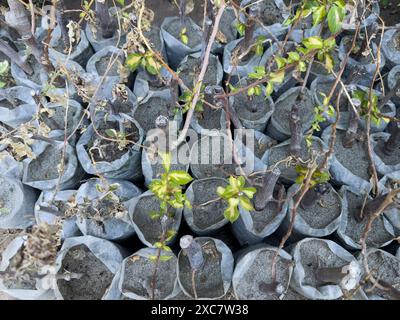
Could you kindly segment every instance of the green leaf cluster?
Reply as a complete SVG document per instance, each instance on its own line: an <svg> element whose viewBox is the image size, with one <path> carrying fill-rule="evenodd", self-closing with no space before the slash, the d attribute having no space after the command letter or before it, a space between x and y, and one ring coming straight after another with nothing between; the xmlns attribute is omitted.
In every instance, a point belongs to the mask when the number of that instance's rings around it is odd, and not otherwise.
<svg viewBox="0 0 400 320"><path fill-rule="evenodd" d="M352 92L352 99L358 100L360 103L360 116L367 116L370 104L369 95L370 95L369 90L367 91L360 90L356 90ZM379 126L381 123L381 121L388 122L390 121L380 115L380 111L378 105L378 96L373 92L371 92L371 104L372 102L371 111L371 120L375 125Z"/></svg>
<svg viewBox="0 0 400 320"><path fill-rule="evenodd" d="M244 23L238 22L235 26L236 29L240 36L241 37L243 37L245 33L246 29L246 25Z"/></svg>
<svg viewBox="0 0 400 320"><path fill-rule="evenodd" d="M253 187L245 187L245 178L242 176L236 178L232 176L229 179L229 185L225 188L221 186L217 188L217 194L228 203L228 206L224 213L225 218L232 223L236 221L239 217L239 205L244 209L248 211L254 210L253 206L250 201L253 197L257 190Z"/></svg>
<svg viewBox="0 0 400 320"><path fill-rule="evenodd" d="M126 134L124 132L115 130L116 129L107 129L106 128L105 133L109 138L117 140L118 146L119 149L122 150L129 144Z"/></svg>
<svg viewBox="0 0 400 320"><path fill-rule="evenodd" d="M287 26L298 20L302 18L306 18L312 14L313 26L323 23L326 21L329 29L332 34L335 34L341 31L344 18L345 18L346 12L345 6L346 4L344 0L307 0L297 9L295 14L291 17L287 18L283 24Z"/></svg>
<svg viewBox="0 0 400 320"><path fill-rule="evenodd" d="M164 214L166 214L169 206L176 209L178 208L182 208L185 206L191 208L190 202L187 198L182 192L182 187L192 181L194 179L187 172L180 170L175 170L171 171L171 153L159 153L164 163L162 163L165 172L161 175L161 179L157 179L153 180L149 186L149 188L155 195L160 201L160 206L161 212L160 217Z"/></svg>
<svg viewBox="0 0 400 320"><path fill-rule="evenodd" d="M266 39L266 37L264 36L258 36L255 43L254 48L255 54L258 56L262 56L264 52L264 42Z"/></svg>
<svg viewBox="0 0 400 320"><path fill-rule="evenodd" d="M310 184L311 188L315 187L316 185L328 182L330 180L330 176L329 171L325 170L321 171L322 170L317 169L313 174L310 180ZM304 166L298 165L295 169L298 175L295 181L298 184L302 184L304 181L307 175L309 169L308 168Z"/></svg>
<svg viewBox="0 0 400 320"><path fill-rule="evenodd" d="M102 198L106 199L115 203L119 203L120 201L119 197L115 194L115 191L121 186L117 183L112 183L114 184L108 184L104 186L100 184L96 184L95 186L96 190L102 194Z"/></svg>
<svg viewBox="0 0 400 320"><path fill-rule="evenodd" d="M263 66L256 66L258 67L254 67L254 72L247 75L251 79L257 80L261 80L268 77L268 81L266 85L265 94L267 97L271 95L273 91L274 87L275 84L279 84L283 82L285 75L285 70L281 69L275 72L271 72L267 73L266 68ZM257 86L256 86L249 88L247 93L249 96L256 95L260 95L261 93L261 87Z"/></svg>
<svg viewBox="0 0 400 320"><path fill-rule="evenodd" d="M188 44L189 39L187 35L187 28L185 27L181 29L179 36L181 41L186 45Z"/></svg>
<svg viewBox="0 0 400 320"><path fill-rule="evenodd" d="M126 67L132 72L135 72L139 66L143 67L148 72L153 75L155 75L159 74L161 67L161 66L156 60L154 57L153 53L149 52L144 53L140 53L136 52L138 53L132 53L128 54L125 63Z"/></svg>
<svg viewBox="0 0 400 320"><path fill-rule="evenodd" d="M188 90L184 91L182 95L179 97L179 101L183 103L183 104L182 108L181 106L182 114L185 114L190 108L191 107L194 96L195 89L191 90ZM203 112L204 110L204 93L205 85L203 85L201 89L200 96L196 104L195 109L196 112Z"/></svg>

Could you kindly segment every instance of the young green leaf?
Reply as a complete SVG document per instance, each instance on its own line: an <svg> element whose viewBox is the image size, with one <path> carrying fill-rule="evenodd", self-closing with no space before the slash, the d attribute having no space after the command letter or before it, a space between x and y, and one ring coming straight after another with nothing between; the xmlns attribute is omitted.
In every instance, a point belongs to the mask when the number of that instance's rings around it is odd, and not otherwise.
<svg viewBox="0 0 400 320"><path fill-rule="evenodd" d="M106 192L105 191L101 185L100 184L96 184L95 187L98 192L102 193Z"/></svg>
<svg viewBox="0 0 400 320"><path fill-rule="evenodd" d="M119 189L120 185L119 183L114 183L109 186L109 191L115 191Z"/></svg>
<svg viewBox="0 0 400 320"><path fill-rule="evenodd" d="M157 75L159 72L159 66L157 62L155 61L153 57L147 57L146 60L146 69L149 73L153 75Z"/></svg>
<svg viewBox="0 0 400 320"><path fill-rule="evenodd" d="M172 252L171 248L169 246L165 245L164 246L163 244L162 249L167 252Z"/></svg>
<svg viewBox="0 0 400 320"><path fill-rule="evenodd" d="M296 62L300 60L300 55L296 52L288 52L288 61L289 63Z"/></svg>
<svg viewBox="0 0 400 320"><path fill-rule="evenodd" d="M338 33L341 29L342 27L342 23L340 15L341 14L340 11L341 10L338 6L334 5L332 5L328 12L327 18L328 20L328 26L330 31L334 34Z"/></svg>
<svg viewBox="0 0 400 320"><path fill-rule="evenodd" d="M0 75L4 75L8 72L9 68L9 62L7 60L3 60L5 61L0 62Z"/></svg>
<svg viewBox="0 0 400 320"><path fill-rule="evenodd" d="M238 181L238 179L233 176L230 176L229 178L229 182L231 187L236 190L238 190L239 186Z"/></svg>
<svg viewBox="0 0 400 320"><path fill-rule="evenodd" d="M155 247L160 249L163 248L164 244L163 246L163 243L159 242L158 242L154 243L154 245Z"/></svg>
<svg viewBox="0 0 400 320"><path fill-rule="evenodd" d="M272 94L274 87L272 83L273 82L268 82L266 86L265 93L266 96L268 97Z"/></svg>
<svg viewBox="0 0 400 320"><path fill-rule="evenodd" d="M285 74L285 71L283 70L278 70L280 71L272 72L269 75L269 80L272 84L273 83L279 84L283 82Z"/></svg>
<svg viewBox="0 0 400 320"><path fill-rule="evenodd" d="M167 230L166 237L166 241L168 242L172 240L176 234L177 232L175 230L169 229L171 230Z"/></svg>
<svg viewBox="0 0 400 320"><path fill-rule="evenodd" d="M182 34L181 37L182 44L183 42L186 46L188 43L189 39L187 35L186 34Z"/></svg>
<svg viewBox="0 0 400 320"><path fill-rule="evenodd" d="M156 211L151 211L150 214L150 218L153 220L160 218L160 213Z"/></svg>
<svg viewBox="0 0 400 320"><path fill-rule="evenodd" d="M242 208L247 211L252 211L254 210L253 206L250 201L249 198L242 196L240 196L239 199L239 203Z"/></svg>
<svg viewBox="0 0 400 320"><path fill-rule="evenodd" d="M221 194L220 196L226 200L236 195L238 191L230 185L228 185Z"/></svg>
<svg viewBox="0 0 400 320"><path fill-rule="evenodd" d="M260 86L255 86L254 89L254 93L256 96L260 96L262 92L262 90Z"/></svg>
<svg viewBox="0 0 400 320"><path fill-rule="evenodd" d="M127 67L133 72L141 65L143 57L140 53L131 53L127 55L126 62L125 62Z"/></svg>
<svg viewBox="0 0 400 320"><path fill-rule="evenodd" d="M245 186L245 178L243 176L239 176L237 179L237 184L239 188L241 188Z"/></svg>
<svg viewBox="0 0 400 320"><path fill-rule="evenodd" d="M303 39L302 43L303 43L306 48L311 49L322 49L323 47L323 40L321 39L322 38L317 36L313 36L308 38Z"/></svg>
<svg viewBox="0 0 400 320"><path fill-rule="evenodd" d="M255 48L255 52L257 56L262 56L264 52L264 49L262 44L257 44Z"/></svg>
<svg viewBox="0 0 400 320"><path fill-rule="evenodd" d="M165 255L161 255L159 259L161 260L159 261L166 262L168 261L174 256L170 255L172 256Z"/></svg>
<svg viewBox="0 0 400 320"><path fill-rule="evenodd" d="M106 129L105 132L106 135L111 138L116 139L118 138L118 132L114 129Z"/></svg>
<svg viewBox="0 0 400 320"><path fill-rule="evenodd" d="M313 11L313 26L315 26L321 23L325 17L326 15L326 10L325 5L322 5Z"/></svg>
<svg viewBox="0 0 400 320"><path fill-rule="evenodd" d="M247 95L249 96L253 96L255 94L255 90L254 87L250 87L247 91Z"/></svg>
<svg viewBox="0 0 400 320"><path fill-rule="evenodd" d="M329 73L330 72L333 70L334 65L334 61L331 55L330 54L326 54L325 57L325 67Z"/></svg>
<svg viewBox="0 0 400 320"><path fill-rule="evenodd" d="M323 41L323 45L325 49L330 50L334 48L336 44L336 41L334 37L329 37L331 38L326 39Z"/></svg>
<svg viewBox="0 0 400 320"><path fill-rule="evenodd" d="M225 210L224 215L225 218L232 223L236 221L239 217L239 211L238 209L239 199L235 198L231 198L228 202L229 204L228 208Z"/></svg>
<svg viewBox="0 0 400 320"><path fill-rule="evenodd" d="M300 61L297 67L297 71L298 70L301 72L305 72L307 70L307 66L305 62L304 61Z"/></svg>
<svg viewBox="0 0 400 320"><path fill-rule="evenodd" d="M180 38L182 42L186 45L188 44L189 39L187 35L186 36L187 29L185 26L180 32Z"/></svg>
<svg viewBox="0 0 400 320"><path fill-rule="evenodd" d="M251 79L255 79L259 80L265 77L266 76L266 72L265 67L261 66L256 66L258 67L254 67L254 71L253 73L249 73L248 76Z"/></svg>
<svg viewBox="0 0 400 320"><path fill-rule="evenodd" d="M246 25L242 23L238 23L235 25L236 29L241 37L245 34L246 26Z"/></svg>
<svg viewBox="0 0 400 320"><path fill-rule="evenodd" d="M185 171L178 170L174 171L173 170L170 174L169 172L169 177L172 181L177 183L181 185L185 185L193 180L193 178Z"/></svg>
<svg viewBox="0 0 400 320"><path fill-rule="evenodd" d="M257 188L251 187L245 187L247 188L243 188L242 191L248 198L252 199L257 190L255 189Z"/></svg>
<svg viewBox="0 0 400 320"><path fill-rule="evenodd" d="M221 197L223 196L225 192L225 188L221 186L218 186L217 189L217 194Z"/></svg>
<svg viewBox="0 0 400 320"><path fill-rule="evenodd" d="M163 161L162 164L165 171L168 172L170 171L171 164L172 158L171 160L171 155L172 154L168 153L161 152L159 153L162 160Z"/></svg>
<svg viewBox="0 0 400 320"><path fill-rule="evenodd" d="M279 69L283 68L286 64L286 59L281 57L275 57L275 60L277 64L278 69Z"/></svg>

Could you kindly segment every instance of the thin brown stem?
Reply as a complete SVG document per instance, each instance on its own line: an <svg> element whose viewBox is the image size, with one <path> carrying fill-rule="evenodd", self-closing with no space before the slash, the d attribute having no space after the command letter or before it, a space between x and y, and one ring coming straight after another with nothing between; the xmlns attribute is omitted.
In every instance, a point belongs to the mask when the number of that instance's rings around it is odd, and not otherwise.
<svg viewBox="0 0 400 320"><path fill-rule="evenodd" d="M218 12L216 16L215 21L210 39L206 50L205 57L203 61L201 70L197 80L197 83L194 89L194 94L189 111L187 113L186 120L183 128L178 137L178 138L174 144L174 148L178 146L184 141L191 122L191 120L194 114L196 105L199 100L200 96L201 89L204 78L206 72L208 67L210 54L212 46L214 42L219 29L220 22L223 14L226 7L226 4L224 0L222 0Z"/></svg>

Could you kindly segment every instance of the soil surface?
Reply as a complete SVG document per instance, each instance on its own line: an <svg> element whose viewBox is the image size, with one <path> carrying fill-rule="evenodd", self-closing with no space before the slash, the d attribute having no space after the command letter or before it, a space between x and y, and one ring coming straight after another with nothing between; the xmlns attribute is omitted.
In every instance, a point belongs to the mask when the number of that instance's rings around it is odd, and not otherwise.
<svg viewBox="0 0 400 320"><path fill-rule="evenodd" d="M202 268L195 272L195 289L199 298L202 297L212 298L222 296L224 293L223 281L221 271L221 266L222 254L217 249L213 241L205 239L199 239L198 242L202 245L203 251L204 264ZM192 295L195 296L192 284L192 270L187 256L182 252L181 252L178 259L179 267L179 273L180 281L186 291Z"/></svg>
<svg viewBox="0 0 400 320"><path fill-rule="evenodd" d="M193 221L196 227L203 230L208 228L218 223L224 219L224 212L227 207L226 203L222 200L216 201L206 205L201 205L205 203L216 199L216 191L218 186L226 187L228 183L220 179L210 179L201 181L197 180L192 186L194 194L194 199L192 204L193 210Z"/></svg>
<svg viewBox="0 0 400 320"><path fill-rule="evenodd" d="M208 130L217 129L219 130L223 128L221 128L221 117L222 109L214 109L207 105L203 105L203 111L198 113L196 116L197 118L198 124L204 128L205 129L210 129Z"/></svg>
<svg viewBox="0 0 400 320"><path fill-rule="evenodd" d="M99 75L99 76L103 76L106 72L108 68L110 68L107 73L107 76L119 76L120 74L120 67L123 63L122 58L117 59L116 61L109 66L109 64L115 60L116 56L115 54L109 53L108 54L102 57L95 63L96 69Z"/></svg>
<svg viewBox="0 0 400 320"><path fill-rule="evenodd" d="M234 102L232 106L236 111L239 118L245 120L255 121L261 118L267 113L271 111L272 107L268 99L267 101L264 96L256 96L250 97L244 92L235 96Z"/></svg>
<svg viewBox="0 0 400 320"><path fill-rule="evenodd" d="M393 35L391 41L386 44L394 51L400 51L400 30L398 31L396 31ZM399 7L399 14L400 12L400 5ZM400 24L400 21L399 22Z"/></svg>
<svg viewBox="0 0 400 320"><path fill-rule="evenodd" d="M347 224L345 234L352 239L355 243L359 244L364 230L369 219L363 219L363 221L359 222L355 219L355 215L358 215L363 205L364 197L355 194L347 190L345 197L347 198L348 211L347 220ZM374 247L376 248L389 241L394 237L386 231L384 226L382 214L379 218L375 219L373 223L370 231L366 240L367 247Z"/></svg>
<svg viewBox="0 0 400 320"><path fill-rule="evenodd" d="M283 203L279 203L278 201L269 201L264 209L259 211L255 210L249 212L253 222L253 228L257 233L261 233L267 225L273 221L277 215L281 212ZM274 199L278 198L277 188L275 188L274 193ZM255 206L255 196L251 201L254 208ZM256 186L257 192L260 190L260 186Z"/></svg>
<svg viewBox="0 0 400 320"><path fill-rule="evenodd" d="M159 212L160 208L160 203L158 199L154 196L145 196L140 198L138 202L132 215L132 220L142 232L145 238L149 243L153 244L160 241L160 236L162 233L161 219L152 219L150 215L153 212ZM170 214L174 217L174 212L170 209ZM173 229L171 225L166 229ZM168 221L172 222L171 217Z"/></svg>
<svg viewBox="0 0 400 320"><path fill-rule="evenodd" d="M5 178L1 176L0 177L0 186L1 184L0 193L0 218L1 218L9 214L13 211L14 207L19 205L19 203L20 199L17 198L17 194L18 190L16 190L14 185L11 183Z"/></svg>
<svg viewBox="0 0 400 320"><path fill-rule="evenodd" d="M340 197L331 186L330 189L327 193L322 196L320 201L315 201L312 206L305 210L301 208L301 205L297 210L298 214L302 217L309 226L315 229L322 229L326 227L336 219L340 216L341 210L341 203Z"/></svg>
<svg viewBox="0 0 400 320"><path fill-rule="evenodd" d="M296 90L291 94L284 99L280 99L280 101L276 104L274 113L272 116L275 121L278 122L284 131L285 132L290 132L289 121L288 121L290 114L292 106L296 103L300 103L299 114L301 120L303 131L307 129L314 116L314 109L315 105L312 98L311 94L307 89L302 100L300 97L298 100L300 90Z"/></svg>
<svg viewBox="0 0 400 320"><path fill-rule="evenodd" d="M151 97L147 102L139 104L135 110L134 115L135 119L140 125L146 133L150 130L155 128L155 121L158 116L162 115L172 120L174 116L173 112L173 108L170 106L170 102L163 99L159 97Z"/></svg>
<svg viewBox="0 0 400 320"><path fill-rule="evenodd" d="M345 148L342 143L345 135L345 131L338 129L337 132L337 137L334 149L336 159L346 168L352 173L357 176L369 182L370 177L369 170L369 160L367 150L366 142L356 140L351 148ZM355 154L357 157L357 161L354 161Z"/></svg>
<svg viewBox="0 0 400 320"><path fill-rule="evenodd" d="M200 71L201 63L200 58L195 58L188 55L186 63L182 63L179 67L178 72L180 77L184 83L189 89L193 89L196 84L197 78ZM209 63L204 78L203 85L207 86L212 85L217 85L217 81L218 73L217 75L218 67L218 57L214 55L210 55Z"/></svg>
<svg viewBox="0 0 400 320"><path fill-rule="evenodd" d="M379 250L368 254L368 265L370 270L374 270L374 277L389 284L399 291L400 287L400 260L395 257L391 255L384 254ZM396 298L389 293L385 291L376 288L370 293L385 299L392 300L396 300L399 298Z"/></svg>
<svg viewBox="0 0 400 320"><path fill-rule="evenodd" d="M65 300L100 300L111 283L114 274L88 249L88 247L82 244L71 248L65 256L61 265L60 273L68 272L80 274L81 275L80 279L73 279L69 281L63 280L57 280L57 284L60 292Z"/></svg>
<svg viewBox="0 0 400 320"><path fill-rule="evenodd" d="M285 145L279 145L274 147L270 149L270 153L268 159L269 165L274 165L283 160L288 158L290 155L290 143ZM290 179L295 179L298 175L295 170L295 166L287 166L285 162L281 162L280 164L276 166L281 172L281 176ZM303 139L301 145L300 158L304 161L310 160L311 154L305 140ZM323 147L321 141L313 138L311 149L318 153L322 153ZM322 163L323 160L322 157L318 157L317 163Z"/></svg>
<svg viewBox="0 0 400 320"><path fill-rule="evenodd" d="M138 255L134 255L126 262L124 280L122 284L122 292L131 292L137 295L148 299L152 299L152 286L155 264L154 262L149 259ZM174 288L176 279L177 278L176 269L177 258L173 255L172 258L167 261L163 261L159 263L155 283L154 298L158 300L165 299L170 294L171 294Z"/></svg>
<svg viewBox="0 0 400 320"><path fill-rule="evenodd" d="M59 173L57 167L60 162L61 164L62 156L62 149L52 145L47 145L42 153L41 153L34 159L30 162L27 177L27 181L40 181L57 179L59 177ZM65 167L68 167L69 158L67 155L64 160Z"/></svg>
<svg viewBox="0 0 400 320"><path fill-rule="evenodd" d="M390 26L396 25L396 24L400 23L400 17L399 19L400 11L400 0L381 0L380 3L380 14L381 18L385 21L385 25Z"/></svg>
<svg viewBox="0 0 400 320"><path fill-rule="evenodd" d="M326 243L319 239L315 239L306 242L301 245L300 250L300 261L296 261L301 264L304 269L305 275L301 285L308 285L313 287L317 287L322 286L327 284L316 278L316 270L320 268L333 267L340 267L349 263L342 259L332 252Z"/></svg>
<svg viewBox="0 0 400 320"><path fill-rule="evenodd" d="M51 114L44 112L40 116L44 123L52 130L64 130L65 124L66 109L66 105L58 105L50 109ZM67 128L73 131L74 127L74 118L77 114L78 110L70 105L68 106L67 121Z"/></svg>
<svg viewBox="0 0 400 320"><path fill-rule="evenodd" d="M213 141L216 141L216 146L218 146L218 138L202 138L209 142L205 142L202 146L203 140L199 141L193 145L192 152L192 157L191 168L194 173L198 179L213 177L217 177L226 178L231 175L235 175L235 171L237 166L234 162L233 156L231 156L231 148L227 147L227 144L224 144L224 138L220 138L219 143L220 151L220 159L215 159L215 154L219 154L213 147ZM206 162L201 161L205 158ZM224 152L226 156L224 160ZM195 154L197 149L197 155ZM207 158L207 153L208 155L208 161ZM199 163L203 162L203 164Z"/></svg>
<svg viewBox="0 0 400 320"><path fill-rule="evenodd" d="M261 16L261 20L265 26L269 26L274 24L277 23L283 23L284 19L281 14L282 14L281 10L277 7L274 0L270 0L268 1L264 1L260 3ZM256 2L255 0L252 3Z"/></svg>
<svg viewBox="0 0 400 320"><path fill-rule="evenodd" d="M198 29L187 19L186 18L182 26L179 20L174 21L167 26L166 26L165 30L169 33L176 39L180 41L181 37L180 36L181 32L185 27L186 29L186 34L188 38L188 41L186 45L190 48L193 48L199 44L202 40L202 32Z"/></svg>
<svg viewBox="0 0 400 320"><path fill-rule="evenodd" d="M256 258L246 271L238 286L236 287L236 291L239 296L238 299L263 300L275 300L279 299L279 295L274 292L266 292L260 289L260 285L272 283L274 279L272 275L272 270L271 266L273 262L276 251L266 249L259 252ZM276 263L276 281L285 288L288 287L290 279L290 266L292 265L292 261L283 258L279 256Z"/></svg>
<svg viewBox="0 0 400 320"><path fill-rule="evenodd" d="M111 137L107 135L107 130L112 129L117 130L115 131L120 132L120 128L119 123L115 121L111 122L112 121L104 122L102 121L97 128L98 131L100 135L99 137L95 132L91 141L88 145L88 153L91 150L93 157L96 162L111 162L119 159L128 152L128 147L122 148L118 145L118 142L110 141L104 139L100 137L102 136L111 139L116 137ZM124 125L125 135L126 139L135 142L139 141L139 131L137 127L131 122L126 121L123 125Z"/></svg>

